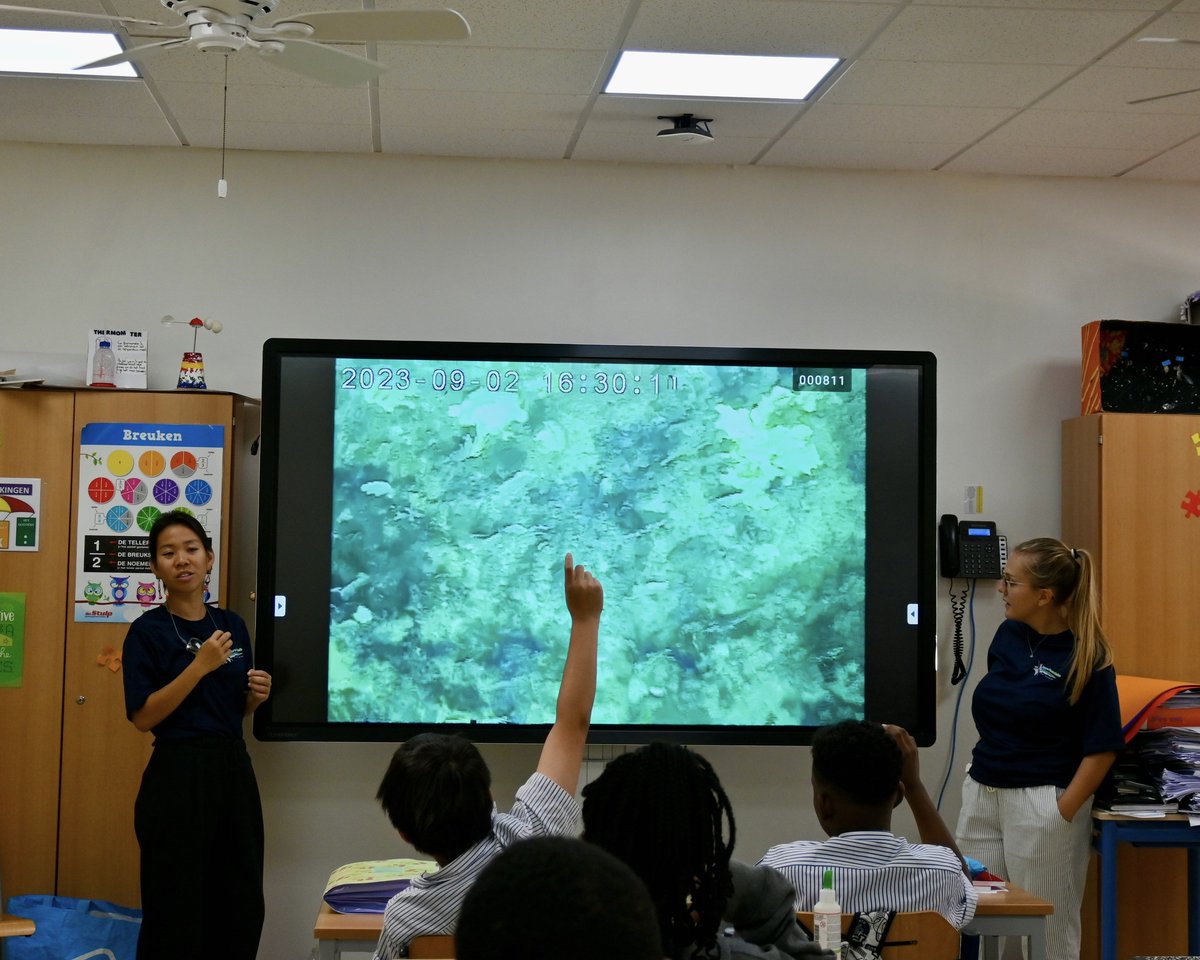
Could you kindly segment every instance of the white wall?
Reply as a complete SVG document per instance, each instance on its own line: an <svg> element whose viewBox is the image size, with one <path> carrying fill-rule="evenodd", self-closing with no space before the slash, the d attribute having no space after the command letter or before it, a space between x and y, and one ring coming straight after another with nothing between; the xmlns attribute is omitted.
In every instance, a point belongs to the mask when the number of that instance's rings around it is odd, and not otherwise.
<svg viewBox="0 0 1200 960"><path fill-rule="evenodd" d="M205 151L0 145L0 369L7 351L78 352L81 376L87 327L126 323L151 332L151 386L172 388L190 331L157 325L163 313L221 319L226 332L200 340L210 387L258 395L261 343L270 336L877 347L932 350L939 358L938 512L959 512L964 485L984 484L987 514L1013 541L1059 531L1059 423L1078 413L1080 325L1096 318L1174 320L1177 304L1200 283L1194 235L1200 216L1200 186L1165 183L968 177L789 170L416 159L372 156L234 154L228 159L229 199L216 198L217 155ZM393 744L254 744L268 827L268 916L262 956L277 960L307 958L321 886L332 867L352 860L407 855L372 798ZM818 833L809 806L807 751L801 748L707 748L738 812L739 855L755 859L771 842ZM926 781L935 796L947 763L955 694L949 686L950 614L944 597L937 610L942 662L938 743L922 755ZM536 747L485 746L504 803L536 763ZM981 648L968 688L982 672L982 652L1001 615L987 584L974 607ZM954 823L961 766L974 734L965 702L952 781L943 809ZM896 827L914 836L911 819L901 814Z"/></svg>

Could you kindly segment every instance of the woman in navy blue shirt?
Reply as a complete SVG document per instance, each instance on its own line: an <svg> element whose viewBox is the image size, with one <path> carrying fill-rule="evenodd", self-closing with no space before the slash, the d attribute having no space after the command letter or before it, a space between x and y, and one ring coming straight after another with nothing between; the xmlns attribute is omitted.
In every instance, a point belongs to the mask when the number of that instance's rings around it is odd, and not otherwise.
<svg viewBox="0 0 1200 960"><path fill-rule="evenodd" d="M270 696L271 678L265 671L254 669L249 633L237 613L204 604L205 582L215 560L199 520L187 513L172 510L158 518L149 533L150 566L167 591L165 604L149 610L131 624L124 643L122 659L127 716L141 732L154 732L154 750L143 776L133 815L139 843L143 916L137 960L221 958L225 960L255 960L264 917L263 874L263 825L259 794L242 733L243 719Z"/></svg>
<svg viewBox="0 0 1200 960"><path fill-rule="evenodd" d="M979 737L964 786L956 838L963 853L983 862L989 870L1055 904L1046 933L1049 960L1076 960L1080 947L1080 910L1090 847L1092 798L1123 745L1112 652L1100 628L1094 562L1087 550L1073 549L1053 538L1037 538L1017 545L999 584L1006 618L997 631L988 652L988 671L976 688L971 709Z"/></svg>

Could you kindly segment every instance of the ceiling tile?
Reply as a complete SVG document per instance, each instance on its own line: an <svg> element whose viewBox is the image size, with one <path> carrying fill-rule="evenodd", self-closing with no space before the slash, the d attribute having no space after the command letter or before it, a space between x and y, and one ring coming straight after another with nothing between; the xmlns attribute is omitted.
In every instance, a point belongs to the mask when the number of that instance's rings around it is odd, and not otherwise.
<svg viewBox="0 0 1200 960"><path fill-rule="evenodd" d="M1092 150L1116 148L1142 151L1143 155L1167 148L1200 132L1200 117L1174 114L1141 114L1063 111L1034 109L1015 117L987 138L988 144Z"/></svg>
<svg viewBox="0 0 1200 960"><path fill-rule="evenodd" d="M897 8L893 3L811 2L804 0L642 0L624 47L633 49L773 55L812 55L846 57L858 50Z"/></svg>
<svg viewBox="0 0 1200 960"><path fill-rule="evenodd" d="M511 92L580 95L590 95L596 88L607 60L603 51L583 51L472 47L379 45L378 60L390 67L379 79L379 86L390 89Z"/></svg>
<svg viewBox="0 0 1200 960"><path fill-rule="evenodd" d="M669 121L658 120L658 116L674 116L686 113L711 120L711 130L718 139L725 137L742 137L765 140L775 137L789 125L797 114L798 104L777 102L683 101L652 98L609 96L598 97L588 118L585 130L617 132L653 138L658 131L671 126Z"/></svg>
<svg viewBox="0 0 1200 960"><path fill-rule="evenodd" d="M963 155L940 168L949 172L1019 175L1109 177L1114 176L1145 159L1146 151L1127 149L1105 149L1085 150L1065 148L996 143L987 141L966 151Z"/></svg>
<svg viewBox="0 0 1200 960"><path fill-rule="evenodd" d="M1020 8L912 6L905 8L864 55L876 59L985 63L1057 64L1083 64L1096 57L1146 20L1144 12L1124 10L1071 11Z"/></svg>
<svg viewBox="0 0 1200 960"><path fill-rule="evenodd" d="M549 160L562 158L569 144L570 134L563 132L512 129L508 130L462 127L408 127L402 125L386 127L383 138L384 153L458 157L495 157L499 151L507 158Z"/></svg>
<svg viewBox="0 0 1200 960"><path fill-rule="evenodd" d="M685 164L748 164L769 144L768 140L727 137L716 137L713 142L697 143L684 143L640 135L589 127L584 130L572 155L573 159L607 161Z"/></svg>
<svg viewBox="0 0 1200 960"><path fill-rule="evenodd" d="M783 138L790 139L837 141L916 143L922 142L967 144L980 137L1012 115L1012 111L1001 108L886 106L818 103L808 110Z"/></svg>
<svg viewBox="0 0 1200 960"><path fill-rule="evenodd" d="M899 104L929 106L1023 107L1069 76L1074 68L1068 65L1025 65L994 63L959 63L861 60L852 65L821 98L821 103Z"/></svg>
<svg viewBox="0 0 1200 960"><path fill-rule="evenodd" d="M778 165L831 168L900 170L932 170L962 147L959 143L906 143L842 140L834 142L810 139L793 138L776 143L761 161L761 165Z"/></svg>
<svg viewBox="0 0 1200 960"><path fill-rule="evenodd" d="M1129 100L1200 88L1200 61L1195 70L1169 70L1098 65L1089 68L1060 87L1037 104L1038 109L1097 111L1109 111L1127 114L1146 113L1200 113L1200 95L1176 97L1135 105L1128 104Z"/></svg>
<svg viewBox="0 0 1200 960"><path fill-rule="evenodd" d="M440 127L475 126L490 130L518 129L523 130L555 130L574 131L580 111L586 103L586 98L535 94L477 93L380 90L380 115L383 126Z"/></svg>
<svg viewBox="0 0 1200 960"><path fill-rule="evenodd" d="M1148 160L1148 161L1125 174L1123 178L1138 179L1191 180L1200 179L1200 137L1196 137Z"/></svg>
<svg viewBox="0 0 1200 960"><path fill-rule="evenodd" d="M572 3L562 0L455 0L450 5L464 16L471 27L471 44L480 46L535 47L546 49L606 49L616 41L629 5L626 0L576 0ZM310 0L319 4L325 0Z"/></svg>

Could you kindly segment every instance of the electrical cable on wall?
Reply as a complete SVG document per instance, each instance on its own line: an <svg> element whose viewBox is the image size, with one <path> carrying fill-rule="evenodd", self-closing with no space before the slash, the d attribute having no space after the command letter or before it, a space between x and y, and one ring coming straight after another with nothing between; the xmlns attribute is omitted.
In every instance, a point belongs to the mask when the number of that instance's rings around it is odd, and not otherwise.
<svg viewBox="0 0 1200 960"><path fill-rule="evenodd" d="M961 665L962 641L962 625L964 606L969 609L970 638L967 662L958 681L952 678L952 683L958 685L970 675L975 655L976 641L974 618L974 600L976 581L971 579L969 588L964 587L961 597L957 597L954 592L954 581L951 580L949 594L956 627L955 634L956 676ZM964 683L959 688L956 698L951 728L951 736L944 777L938 795L936 806L940 813L944 794L954 767L959 715L966 688Z"/></svg>

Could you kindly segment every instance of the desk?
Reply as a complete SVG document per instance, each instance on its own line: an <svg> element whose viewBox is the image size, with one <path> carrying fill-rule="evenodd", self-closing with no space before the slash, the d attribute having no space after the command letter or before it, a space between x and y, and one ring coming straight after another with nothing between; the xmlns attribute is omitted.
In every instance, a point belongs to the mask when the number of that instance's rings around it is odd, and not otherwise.
<svg viewBox="0 0 1200 960"><path fill-rule="evenodd" d="M961 932L965 935L976 935L982 938L989 937L1014 936L1028 938L1028 960L1046 960L1046 925L1048 916L1053 912L1053 904L1020 888L1009 886L1006 890L980 893L975 915L970 923Z"/></svg>
<svg viewBox="0 0 1200 960"><path fill-rule="evenodd" d="M1046 960L1046 919L1053 911L1052 903L1018 888L1011 887L1004 891L981 894L975 916L962 933L984 937L1015 936L1029 938L1029 960ZM382 924L382 914L338 914L322 901L314 928L319 960L339 960L342 950L372 952L377 943Z"/></svg>
<svg viewBox="0 0 1200 960"><path fill-rule="evenodd" d="M318 960L339 960L342 950L372 953L377 945L382 926L383 914L341 914L334 911L322 900L314 928L314 937L318 940Z"/></svg>
<svg viewBox="0 0 1200 960"><path fill-rule="evenodd" d="M1123 842L1148 847L1182 847L1187 849L1188 952L1195 956L1200 950L1200 827L1192 827L1186 814L1170 814L1163 818L1153 819L1132 818L1103 811L1093 811L1093 845L1099 854L1100 920L1100 960L1116 960L1117 937L1118 887L1117 854L1118 844Z"/></svg>

